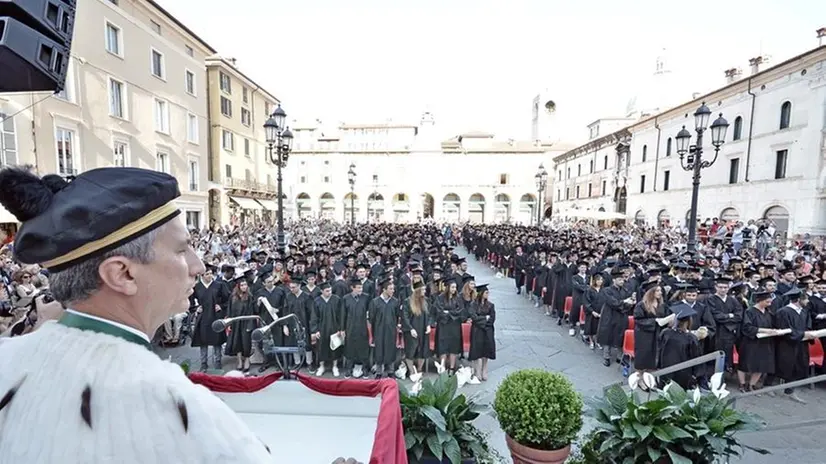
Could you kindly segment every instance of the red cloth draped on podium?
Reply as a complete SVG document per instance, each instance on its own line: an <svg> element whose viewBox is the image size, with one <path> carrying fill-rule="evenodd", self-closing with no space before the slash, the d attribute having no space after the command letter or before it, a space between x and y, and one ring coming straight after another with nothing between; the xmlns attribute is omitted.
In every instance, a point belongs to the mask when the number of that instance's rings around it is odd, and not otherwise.
<svg viewBox="0 0 826 464"><path fill-rule="evenodd" d="M399 396L398 384L392 379L373 380L351 379L338 380L313 377L298 373L298 380L306 387L318 393L335 396L354 396L375 397L381 394L381 402L370 460L369 464L407 464L407 459ZM262 390L281 378L282 373L275 373L264 376L238 377L217 376L200 373L192 373L188 375L192 382L203 386L214 392L223 393L252 393Z"/></svg>

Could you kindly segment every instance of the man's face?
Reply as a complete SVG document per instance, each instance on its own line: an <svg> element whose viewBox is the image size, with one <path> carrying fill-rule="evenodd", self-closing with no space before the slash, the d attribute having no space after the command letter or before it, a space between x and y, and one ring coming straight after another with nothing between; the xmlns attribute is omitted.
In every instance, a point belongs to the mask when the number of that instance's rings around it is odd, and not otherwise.
<svg viewBox="0 0 826 464"><path fill-rule="evenodd" d="M172 315L186 311L189 307L189 297L193 290L196 276L205 272L205 267L194 251L189 242L189 234L182 220L176 219L159 228L153 246L154 260L147 264L132 262L129 271L137 286L137 292L134 296L144 299L147 310L156 313L157 319L162 322Z"/></svg>
<svg viewBox="0 0 826 464"><path fill-rule="evenodd" d="M300 290L300 286L298 282L293 281L289 283L290 291L294 294L298 294L299 290Z"/></svg>
<svg viewBox="0 0 826 464"><path fill-rule="evenodd" d="M362 294L363 288L362 284L352 285L352 291L353 295L358 296Z"/></svg>
<svg viewBox="0 0 826 464"><path fill-rule="evenodd" d="M394 294L395 290L395 286L393 283L389 283L385 288L385 294L390 297L392 297Z"/></svg>
<svg viewBox="0 0 826 464"><path fill-rule="evenodd" d="M203 282L210 283L213 281L214 276L212 270L208 269L207 270L206 269L202 275Z"/></svg>
<svg viewBox="0 0 826 464"><path fill-rule="evenodd" d="M332 289L331 287L327 287L322 290L322 296L326 298L329 298L332 294Z"/></svg>
<svg viewBox="0 0 826 464"><path fill-rule="evenodd" d="M684 298L686 302L690 303L694 303L696 301L698 294L696 291L686 291L684 294Z"/></svg>

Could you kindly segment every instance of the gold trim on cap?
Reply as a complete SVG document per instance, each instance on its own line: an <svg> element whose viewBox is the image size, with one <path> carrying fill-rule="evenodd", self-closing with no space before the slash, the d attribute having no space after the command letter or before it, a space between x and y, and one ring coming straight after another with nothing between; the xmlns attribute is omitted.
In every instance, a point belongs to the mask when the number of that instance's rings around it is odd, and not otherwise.
<svg viewBox="0 0 826 464"><path fill-rule="evenodd" d="M108 246L140 232L165 219L179 210L174 200L159 207L143 216L137 220L111 233L107 236L85 244L61 256L42 263L40 264L46 269L73 261L100 250Z"/></svg>

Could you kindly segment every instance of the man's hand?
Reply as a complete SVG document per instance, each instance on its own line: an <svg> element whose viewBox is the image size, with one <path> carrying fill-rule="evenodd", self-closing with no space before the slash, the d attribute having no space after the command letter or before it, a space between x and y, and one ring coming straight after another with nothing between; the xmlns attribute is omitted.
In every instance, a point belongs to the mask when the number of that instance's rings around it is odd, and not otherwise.
<svg viewBox="0 0 826 464"><path fill-rule="evenodd" d="M217 305L215 305L215 311L220 313L221 309L220 305L215 304Z"/></svg>
<svg viewBox="0 0 826 464"><path fill-rule="evenodd" d="M289 336L290 335L289 328L287 326L283 326L283 332L285 336Z"/></svg>

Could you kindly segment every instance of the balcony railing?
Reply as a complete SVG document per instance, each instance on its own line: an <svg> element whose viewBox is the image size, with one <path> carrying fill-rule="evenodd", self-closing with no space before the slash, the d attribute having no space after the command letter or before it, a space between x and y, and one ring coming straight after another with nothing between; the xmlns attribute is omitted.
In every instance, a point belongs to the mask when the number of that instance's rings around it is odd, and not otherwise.
<svg viewBox="0 0 826 464"><path fill-rule="evenodd" d="M226 177L224 180L224 187L234 189L250 191L272 193L277 193L277 186L263 183L253 180L249 180Z"/></svg>

